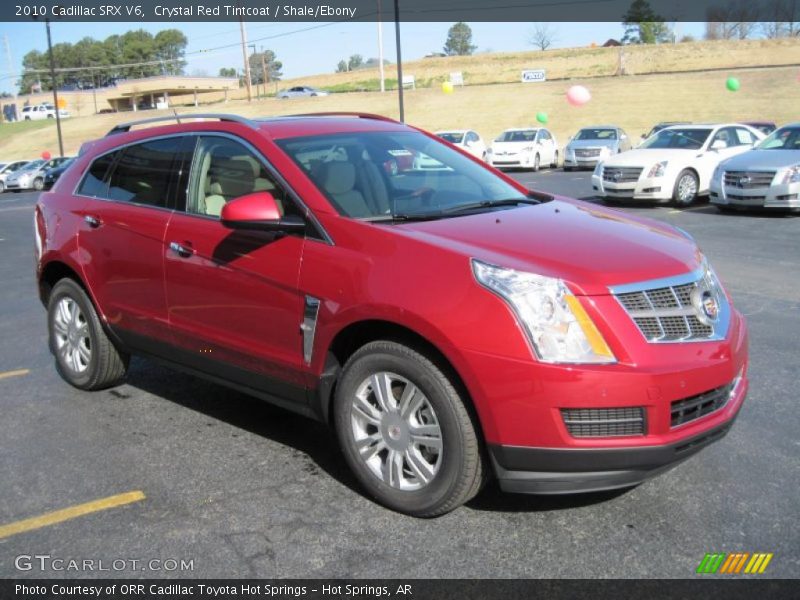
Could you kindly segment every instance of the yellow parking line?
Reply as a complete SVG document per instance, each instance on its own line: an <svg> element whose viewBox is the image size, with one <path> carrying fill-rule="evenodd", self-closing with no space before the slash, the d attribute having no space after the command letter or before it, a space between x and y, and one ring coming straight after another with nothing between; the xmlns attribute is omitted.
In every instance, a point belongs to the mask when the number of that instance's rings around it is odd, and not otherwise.
<svg viewBox="0 0 800 600"><path fill-rule="evenodd" d="M140 491L129 492L50 512L42 515L0 526L0 540L14 535L52 525L85 515L137 502L145 499L144 493Z"/></svg>
<svg viewBox="0 0 800 600"><path fill-rule="evenodd" d="M4 372L0 372L0 380L13 377L26 375L30 373L30 369L19 369L17 370L13 370Z"/></svg>

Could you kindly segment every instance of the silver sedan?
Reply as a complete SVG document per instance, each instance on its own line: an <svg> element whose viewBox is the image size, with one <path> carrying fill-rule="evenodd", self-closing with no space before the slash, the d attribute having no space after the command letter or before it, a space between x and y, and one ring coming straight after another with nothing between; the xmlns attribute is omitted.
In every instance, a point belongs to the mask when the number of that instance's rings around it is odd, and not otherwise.
<svg viewBox="0 0 800 600"><path fill-rule="evenodd" d="M598 162L610 156L631 149L631 143L628 135L619 127L611 125L599 125L582 128L571 138L565 148L563 165L565 172L575 168L594 168Z"/></svg>

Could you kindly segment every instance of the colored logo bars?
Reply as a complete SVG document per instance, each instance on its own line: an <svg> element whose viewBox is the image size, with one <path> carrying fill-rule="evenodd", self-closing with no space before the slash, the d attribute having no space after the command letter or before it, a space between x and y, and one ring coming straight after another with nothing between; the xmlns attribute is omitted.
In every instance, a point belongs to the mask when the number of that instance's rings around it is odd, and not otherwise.
<svg viewBox="0 0 800 600"><path fill-rule="evenodd" d="M695 573L702 574L760 574L764 573L773 556L773 553L744 553L707 553L697 568Z"/></svg>

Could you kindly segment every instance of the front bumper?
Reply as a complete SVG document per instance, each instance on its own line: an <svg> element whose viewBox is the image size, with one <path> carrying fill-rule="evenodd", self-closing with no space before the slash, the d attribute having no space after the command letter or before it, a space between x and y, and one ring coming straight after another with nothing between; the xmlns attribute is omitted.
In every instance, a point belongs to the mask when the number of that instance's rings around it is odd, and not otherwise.
<svg viewBox="0 0 800 600"><path fill-rule="evenodd" d="M16 180L12 181L5 181L5 190L23 190L32 189L33 185L33 179L29 179L21 182Z"/></svg>
<svg viewBox="0 0 800 600"><path fill-rule="evenodd" d="M728 421L704 433L666 445L629 448L593 449L561 449L516 447L495 445L488 448L500 487L505 492L551 495L560 494L594 492L635 486L676 466L712 443L718 441L728 433L738 413L738 409Z"/></svg>
<svg viewBox="0 0 800 600"><path fill-rule="evenodd" d="M594 169L598 163L609 156L607 155L603 156L599 155L591 157L583 157L568 153L565 154L563 163L565 167Z"/></svg>
<svg viewBox="0 0 800 600"><path fill-rule="evenodd" d="M800 209L800 183L774 185L767 187L744 189L736 187L721 185L715 182L711 184L710 195L710 202L716 205L733 207L750 208Z"/></svg>
<svg viewBox="0 0 800 600"><path fill-rule="evenodd" d="M489 164L498 169L505 168L533 168L534 164L534 153L529 152L527 153L508 154L500 155L490 154L486 157Z"/></svg>
<svg viewBox="0 0 800 600"><path fill-rule="evenodd" d="M664 201L671 201L674 184L671 178L665 177L652 178L644 177L635 182L617 183L606 181L598 174L592 174L592 181L593 189L599 196L617 199L634 199Z"/></svg>

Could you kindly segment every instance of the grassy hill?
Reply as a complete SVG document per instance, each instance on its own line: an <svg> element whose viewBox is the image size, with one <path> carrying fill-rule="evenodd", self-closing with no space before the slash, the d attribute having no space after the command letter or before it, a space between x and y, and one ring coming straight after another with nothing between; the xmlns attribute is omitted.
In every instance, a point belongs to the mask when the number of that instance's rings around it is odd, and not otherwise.
<svg viewBox="0 0 800 600"><path fill-rule="evenodd" d="M439 86L406 91L406 121L429 130L472 127L489 141L505 128L534 124L537 111L548 112L550 126L562 145L579 127L595 123L619 123L633 138L648 130L656 122L669 119L702 122L766 119L782 123L799 120L796 97L800 87L797 67L747 68L800 62L800 40L780 40L770 42L760 41L684 44L653 47L646 52L634 47L626 63L629 72L634 71L634 56L663 56L663 62L653 63L650 70L670 71L679 66L707 69L693 72L600 77L603 69L592 70L593 60L617 49L582 49L534 53L563 63L564 72L583 69L584 76L535 84L501 83L460 87L451 95L444 94ZM327 97L284 100L268 98L248 103L244 99L183 111L232 112L251 117L319 111L365 111L397 117L396 92L337 93ZM54 123L32 132L25 123L0 125L0 159L36 156L44 150L58 150ZM157 115L154 110L136 114L125 113L68 119L63 122L66 152L74 153L84 140L102 136L116 123ZM408 65L429 64L447 73L460 68L451 66L460 60L468 82L473 81L470 73L490 75L494 67L499 74L504 57L516 55L484 55L454 59L429 59ZM593 94L592 101L581 108L570 107L563 96L567 88L574 84L585 84ZM726 91L725 79L734 74L741 82L740 92ZM522 58L508 73L508 81L516 81ZM731 56L739 56L743 65L731 64ZM726 60L729 69L714 71ZM548 66L548 77L554 77L555 67ZM677 56L684 56L685 62L674 62ZM524 65L536 67L542 64L528 62ZM409 67L407 73L422 73ZM323 86L318 78L312 83ZM359 73L340 74L353 77Z"/></svg>

